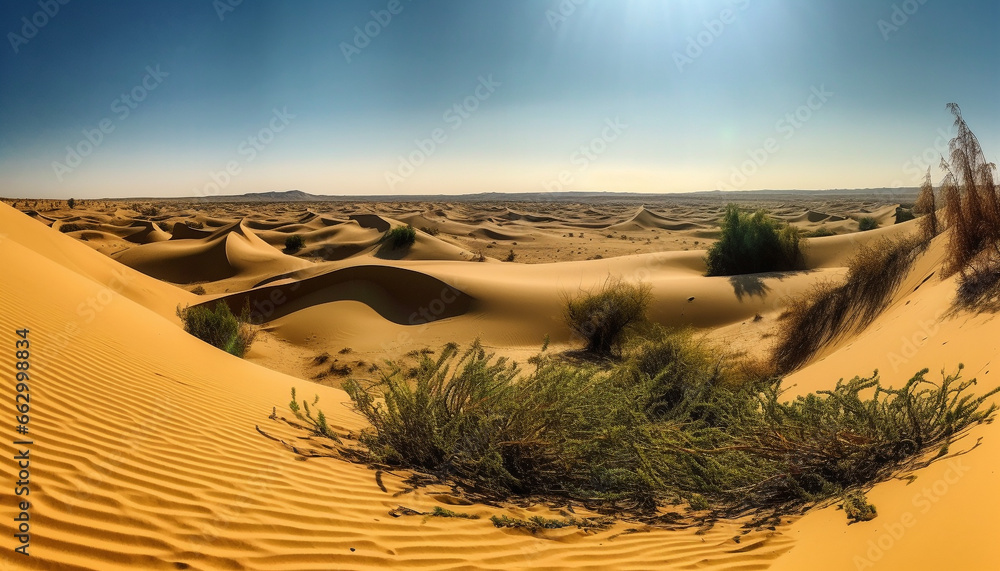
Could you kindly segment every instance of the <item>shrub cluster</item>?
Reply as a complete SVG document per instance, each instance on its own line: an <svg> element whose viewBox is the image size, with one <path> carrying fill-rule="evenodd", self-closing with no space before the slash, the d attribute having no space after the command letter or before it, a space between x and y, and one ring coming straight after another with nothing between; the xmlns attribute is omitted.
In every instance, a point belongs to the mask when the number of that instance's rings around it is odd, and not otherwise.
<svg viewBox="0 0 1000 571"><path fill-rule="evenodd" d="M737 205L729 204L721 224L721 237L709 250L707 260L708 276L746 274L799 269L801 265L800 239L799 230L785 223L771 218L763 209L752 213L741 211Z"/></svg>
<svg viewBox="0 0 1000 571"><path fill-rule="evenodd" d="M398 249L411 246L416 242L416 230L410 225L398 226L387 231L382 239L388 244L391 249Z"/></svg>
<svg viewBox="0 0 1000 571"><path fill-rule="evenodd" d="M177 308L177 314L184 326L185 331L212 345L238 357L243 357L249 349L256 336L256 330L250 322L250 310L248 304L239 316L234 315L226 303L219 301L215 306L214 310L204 306Z"/></svg>
<svg viewBox="0 0 1000 571"><path fill-rule="evenodd" d="M300 235L296 234L286 238L285 243L285 248L286 252L290 253L294 253L300 251L305 245L305 239Z"/></svg>
<svg viewBox="0 0 1000 571"><path fill-rule="evenodd" d="M879 227L879 223L877 219L871 216L861 217L858 221L859 225L859 231L868 231L876 229Z"/></svg>
<svg viewBox="0 0 1000 571"><path fill-rule="evenodd" d="M423 354L415 368L393 363L378 382L368 385L352 379L344 385L355 407L372 425L360 434L364 461L419 470L489 497L536 496L569 498L639 515L651 513L660 504L681 502L731 516L765 508L779 513L835 497L884 479L914 463L928 450L943 449L968 427L992 418L996 406L982 406L993 391L977 398L967 393L975 381L961 381L958 374L945 376L939 384L926 380L922 370L900 389L883 388L877 375L838 382L835 388L783 403L780 379L748 379L683 333L655 330L628 344L620 362L602 367L561 362L543 354L531 360L535 369L525 372L516 364L489 353L477 342L464 351L450 343L435 360Z"/></svg>

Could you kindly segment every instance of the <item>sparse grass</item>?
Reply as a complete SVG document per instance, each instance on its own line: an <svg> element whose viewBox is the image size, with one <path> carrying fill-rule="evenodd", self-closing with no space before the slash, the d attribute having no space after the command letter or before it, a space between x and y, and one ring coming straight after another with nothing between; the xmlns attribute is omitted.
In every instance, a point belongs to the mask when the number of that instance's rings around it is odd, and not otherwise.
<svg viewBox="0 0 1000 571"><path fill-rule="evenodd" d="M343 442L335 432L329 427L325 414L322 410L317 409L315 418L313 415L309 402L304 400L300 403L297 398L295 387L291 388L291 400L289 404L289 408L297 419L306 423L313 432L317 434L331 439L341 444ZM317 406L320 397L316 395L311 406Z"/></svg>
<svg viewBox="0 0 1000 571"><path fill-rule="evenodd" d="M978 397L968 393L976 381L962 381L959 374L945 375L939 384L924 379L925 369L900 388L884 388L877 375L838 382L834 388L783 402L780 380L745 378L726 360L682 334L655 329L644 338L631 340L621 362L599 366L558 361L542 353L530 361L534 367L523 373L515 363L486 352L477 342L463 352L450 343L436 360L423 355L412 379L406 378L401 364L392 364L379 381L366 387L351 379L344 385L356 408L372 425L360 434L362 461L419 470L473 493L506 500L512 496L560 498L591 502L618 513L652 514L659 504L686 502L694 509L710 509L716 515L736 515L765 510L780 514L839 497L921 464L929 451L938 450L938 458L968 427L992 419L996 406L983 406L996 389ZM539 530L571 522L534 521L497 517L494 525Z"/></svg>
<svg viewBox="0 0 1000 571"><path fill-rule="evenodd" d="M285 243L285 251L288 253L295 253L304 248L305 244L305 239L300 235L296 234L286 238Z"/></svg>
<svg viewBox="0 0 1000 571"><path fill-rule="evenodd" d="M876 218L868 216L860 218L858 221L859 225L859 231L868 231L873 230L878 228L880 224Z"/></svg>
<svg viewBox="0 0 1000 571"><path fill-rule="evenodd" d="M435 236L439 235L440 231L439 229L431 227L421 227L420 230L431 236Z"/></svg>
<svg viewBox="0 0 1000 571"><path fill-rule="evenodd" d="M807 294L791 302L781 318L785 323L779 333L774 355L775 369L787 373L801 366L821 348L842 334L863 329L882 311L905 276L916 256L927 245L921 239L908 237L896 240L884 238L872 244L862 246L848 263L848 273L844 284L819 283Z"/></svg>
<svg viewBox="0 0 1000 571"><path fill-rule="evenodd" d="M245 307L239 316L234 315L226 303L219 301L216 305L214 310L203 306L177 308L177 314L184 325L185 331L212 345L238 357L243 357L249 349L256 336L256 329L250 322L249 316L250 312L249 305Z"/></svg>
<svg viewBox="0 0 1000 571"><path fill-rule="evenodd" d="M200 285L197 286L191 290L191 294L192 293L196 295L205 295L206 291L204 287Z"/></svg>
<svg viewBox="0 0 1000 571"><path fill-rule="evenodd" d="M411 246L416 242L416 230L410 225L398 226L387 231L382 239L388 244L391 249L399 249Z"/></svg>
<svg viewBox="0 0 1000 571"><path fill-rule="evenodd" d="M762 209L752 213L741 211L738 206L731 204L727 206L721 225L721 234L719 240L709 248L706 260L709 276L747 274L798 269L801 265L800 238L798 229L768 216Z"/></svg>
<svg viewBox="0 0 1000 571"><path fill-rule="evenodd" d="M585 341L587 351L598 355L610 355L618 346L628 328L642 323L645 319L645 312L651 300L651 287L647 284L633 284L609 277L598 291L585 292L573 297L564 295L564 320L573 332Z"/></svg>
<svg viewBox="0 0 1000 571"><path fill-rule="evenodd" d="M446 509L436 505L428 515L430 517L460 518L463 519L481 519L477 514L467 514L455 512L451 510Z"/></svg>

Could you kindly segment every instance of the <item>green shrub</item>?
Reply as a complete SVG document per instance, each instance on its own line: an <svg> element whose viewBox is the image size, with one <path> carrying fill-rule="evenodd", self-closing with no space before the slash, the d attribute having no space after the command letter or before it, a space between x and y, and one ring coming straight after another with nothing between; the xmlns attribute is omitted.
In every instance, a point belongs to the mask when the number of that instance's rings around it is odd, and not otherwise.
<svg viewBox="0 0 1000 571"><path fill-rule="evenodd" d="M798 269L801 265L800 238L798 229L771 218L763 209L752 213L741 211L738 206L731 204L727 208L721 226L721 234L719 239L709 250L706 260L709 276L747 274Z"/></svg>
<svg viewBox="0 0 1000 571"><path fill-rule="evenodd" d="M398 226L387 231L383 238L391 249L398 249L411 246L416 242L416 231L411 225L405 226Z"/></svg>
<svg viewBox="0 0 1000 571"><path fill-rule="evenodd" d="M876 507L869 503L866 496L863 491L855 490L844 495L842 507L849 521L853 523L873 520L877 515Z"/></svg>
<svg viewBox="0 0 1000 571"><path fill-rule="evenodd" d="M257 331L249 321L249 303L244 309L240 316L234 315L226 303L219 301L216 305L214 310L204 306L187 307L182 309L178 306L177 313L183 324L185 331L212 345L238 357L243 357L249 349L253 342Z"/></svg>
<svg viewBox="0 0 1000 571"><path fill-rule="evenodd" d="M833 236L837 234L826 226L821 226L818 228L810 232L804 234L803 237L809 238Z"/></svg>
<svg viewBox="0 0 1000 571"><path fill-rule="evenodd" d="M895 215L895 224L897 224L915 219L915 215L912 208L905 208L901 206L896 208Z"/></svg>
<svg viewBox="0 0 1000 571"><path fill-rule="evenodd" d="M859 231L866 231L873 230L879 227L879 223L877 219L873 217L868 216L860 218L858 221L859 225Z"/></svg>
<svg viewBox="0 0 1000 571"><path fill-rule="evenodd" d="M979 397L967 393L976 381L962 381L959 375L944 376L939 384L924 379L925 369L899 389L883 387L877 375L838 382L834 388L784 402L780 380L741 379L724 360L706 358L708 351L691 342L688 336L658 330L647 344L632 344L624 361L602 368L559 361L542 354L531 361L535 368L524 374L515 363L485 352L478 341L462 354L450 343L435 361L424 354L410 376L401 363L391 363L380 381L367 387L352 379L344 385L355 407L372 425L360 434L359 460L422 471L475 493L503 500L513 496L591 501L620 513L652 514L660 505L685 501L697 509L709 506L719 515L741 515L763 509L782 514L868 486L923 463L928 451L943 450L972 425L991 420L997 406L982 406L999 388ZM543 521L523 524L500 518L494 525L544 529Z"/></svg>
<svg viewBox="0 0 1000 571"><path fill-rule="evenodd" d="M290 253L295 253L302 249L305 245L305 239L300 235L297 234L287 237L285 241L285 250Z"/></svg>
<svg viewBox="0 0 1000 571"><path fill-rule="evenodd" d="M585 340L587 352L608 356L619 344L628 328L645 321L645 312L651 300L651 287L647 284L631 284L616 278L608 278L597 292L585 292L574 297L566 296L564 300L564 321L576 335Z"/></svg>
<svg viewBox="0 0 1000 571"><path fill-rule="evenodd" d="M69 209L71 209L75 208L76 202L74 198L71 198L67 200L67 205Z"/></svg>

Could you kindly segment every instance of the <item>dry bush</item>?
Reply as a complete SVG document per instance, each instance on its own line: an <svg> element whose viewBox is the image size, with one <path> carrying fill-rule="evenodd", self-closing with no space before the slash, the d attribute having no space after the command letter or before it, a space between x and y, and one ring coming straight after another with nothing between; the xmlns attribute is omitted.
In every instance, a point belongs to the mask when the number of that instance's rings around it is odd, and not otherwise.
<svg viewBox="0 0 1000 571"><path fill-rule="evenodd" d="M960 307L980 311L1000 311L1000 254L991 249L982 252L969 262L959 279L959 285L956 297L956 304Z"/></svg>
<svg viewBox="0 0 1000 571"><path fill-rule="evenodd" d="M919 194L914 209L914 213L922 216L919 222L919 226L922 234L925 240L929 241L938 235L940 231L936 205L936 200L930 174L930 167L928 167L924 182L920 189Z"/></svg>
<svg viewBox="0 0 1000 571"><path fill-rule="evenodd" d="M978 140L964 120L959 106L951 102L947 107L955 117L956 135L949 144L950 162L942 159L941 168L947 173L943 185L943 192L948 210L947 217L953 233L949 245L949 271L965 272L969 263L984 249L991 248L1000 253L1000 200L993 174L996 165L987 161Z"/></svg>
<svg viewBox="0 0 1000 571"><path fill-rule="evenodd" d="M575 297L565 296L564 303L564 320L573 332L583 338L587 343L586 348L588 352L600 355L609 355L620 345L627 328L645 322L645 312L651 300L651 286L647 284L631 284L616 278L609 277L597 292L585 292Z"/></svg>
<svg viewBox="0 0 1000 571"><path fill-rule="evenodd" d="M801 366L821 348L843 333L860 331L873 321L887 305L917 255L927 243L913 236L895 240L884 238L874 243L861 247L848 263L848 273L844 284L821 283L803 297L792 301L782 316L785 326L779 333L777 345L774 352L774 367L781 372L789 372Z"/></svg>

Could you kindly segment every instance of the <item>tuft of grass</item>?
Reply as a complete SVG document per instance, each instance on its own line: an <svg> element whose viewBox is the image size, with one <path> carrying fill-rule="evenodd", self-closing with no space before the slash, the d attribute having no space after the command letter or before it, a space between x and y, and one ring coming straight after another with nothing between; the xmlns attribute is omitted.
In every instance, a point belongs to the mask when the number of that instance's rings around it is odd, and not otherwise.
<svg viewBox="0 0 1000 571"><path fill-rule="evenodd" d="M727 206L721 225L721 234L719 240L709 248L706 260L709 276L731 275L793 270L801 267L800 237L798 229L768 216L767 211L761 210L752 213L742 211L737 205L731 204Z"/></svg>
<svg viewBox="0 0 1000 571"><path fill-rule="evenodd" d="M440 231L438 228L428 227L421 227L420 230L428 234L428 235L435 236L439 235Z"/></svg>
<svg viewBox="0 0 1000 571"><path fill-rule="evenodd" d="M586 351L600 355L609 355L617 349L627 329L644 322L646 310L651 300L651 286L647 284L632 284L610 276L597 291L587 291L575 296L564 295L564 320L573 332L586 342Z"/></svg>
<svg viewBox="0 0 1000 571"><path fill-rule="evenodd" d="M200 285L197 286L191 290L191 293L198 295L205 295L206 291L204 287Z"/></svg>
<svg viewBox="0 0 1000 571"><path fill-rule="evenodd" d="M850 523L854 523L873 520L877 515L877 511L874 505L869 503L864 492L860 490L855 490L845 494L843 497L842 507Z"/></svg>
<svg viewBox="0 0 1000 571"><path fill-rule="evenodd" d="M234 315L226 303L219 301L213 309L203 306L186 307L182 309L179 305L176 312L183 324L185 331L212 345L238 357L244 357L256 337L256 329L250 322L250 313L249 302L239 316Z"/></svg>
<svg viewBox="0 0 1000 571"><path fill-rule="evenodd" d="M382 239L388 244L391 249L399 249L411 246L416 242L416 230L410 225L398 226L387 231Z"/></svg>
<svg viewBox="0 0 1000 571"><path fill-rule="evenodd" d="M859 225L859 231L868 231L876 229L879 227L879 223L877 219L873 217L868 216L860 218L858 221Z"/></svg>
<svg viewBox="0 0 1000 571"><path fill-rule="evenodd" d="M508 254L503 261L508 262L514 262L516 258L516 254L513 249L510 249Z"/></svg>
<svg viewBox="0 0 1000 571"><path fill-rule="evenodd" d="M400 363L389 363L380 381L365 386L352 379L344 384L356 410L372 425L360 433L359 460L420 471L474 493L498 499L544 497L592 502L619 513L653 514L660 505L682 501L724 515L740 515L760 510L787 513L870 485L919 464L927 451L943 450L970 427L993 419L997 406L985 404L1000 388L977 397L970 392L976 381L942 373L939 384L926 379L923 369L900 388L884 387L877 374L837 382L835 388L784 401L779 379L747 379L732 364L682 333L652 329L641 339L631 339L621 361L603 366L559 361L541 354L526 373L513 362L486 352L478 342L464 351L449 343L435 360L424 354L410 379ZM500 517L500 525L540 530L542 522L515 523Z"/></svg>
<svg viewBox="0 0 1000 571"><path fill-rule="evenodd" d="M778 340L773 357L775 368L782 372L789 372L801 366L821 348L842 334L863 329L883 310L905 276L917 254L928 244L917 237L894 239L884 238L861 247L848 263L848 273L844 284L819 283L806 295L792 301L781 318L786 324L778 335Z"/></svg>
<svg viewBox="0 0 1000 571"><path fill-rule="evenodd" d="M304 248L305 244L305 239L300 235L296 234L286 238L285 243L285 251L288 253L295 253Z"/></svg>
<svg viewBox="0 0 1000 571"><path fill-rule="evenodd" d="M343 443L337 434L332 431L327 422L326 416L322 410L317 409L315 418L313 415L310 404L306 399L300 403L297 398L296 390L293 386L291 389L291 399L288 406L297 419L306 423L315 434L329 438L338 443ZM316 395L311 406L316 406L320 397Z"/></svg>

